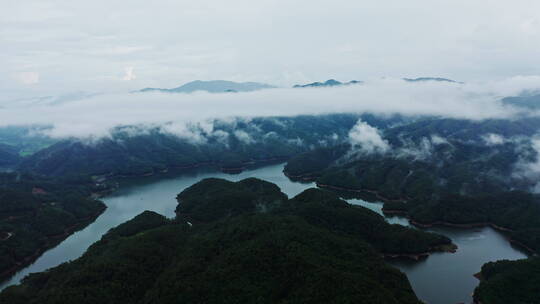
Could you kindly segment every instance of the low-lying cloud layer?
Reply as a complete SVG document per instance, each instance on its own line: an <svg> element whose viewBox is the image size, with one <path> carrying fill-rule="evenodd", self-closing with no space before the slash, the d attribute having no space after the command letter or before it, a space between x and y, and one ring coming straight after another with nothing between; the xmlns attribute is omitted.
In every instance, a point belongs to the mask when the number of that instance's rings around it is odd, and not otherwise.
<svg viewBox="0 0 540 304"><path fill-rule="evenodd" d="M383 153L390 149L390 146L387 141L383 139L379 130L360 120L359 120L355 126L350 130L349 135L349 140L352 146L353 150L357 149L367 154L379 152L379 153Z"/></svg>
<svg viewBox="0 0 540 304"><path fill-rule="evenodd" d="M334 113L370 113L378 115L399 115L415 116L424 115L477 120L494 118L511 119L521 114L537 115L531 112L523 113L518 109L503 105L500 101L502 97L515 95L540 89L540 76L518 77L496 82L463 84L431 81L427 82L409 83L399 79L383 79L368 81L361 85L315 89L271 89L254 92L213 94L200 92L189 94L135 93L90 96L82 99L49 104L24 104L24 106L14 103L0 108L0 126L29 126L33 125L50 126L46 131L46 135L57 138L70 137L91 137L98 138L110 135L111 130L120 126L140 126L132 132L149 127L163 126L179 136L189 131L189 125L204 125L214 119L226 119L281 116L312 115ZM250 140L244 136L243 140Z"/></svg>

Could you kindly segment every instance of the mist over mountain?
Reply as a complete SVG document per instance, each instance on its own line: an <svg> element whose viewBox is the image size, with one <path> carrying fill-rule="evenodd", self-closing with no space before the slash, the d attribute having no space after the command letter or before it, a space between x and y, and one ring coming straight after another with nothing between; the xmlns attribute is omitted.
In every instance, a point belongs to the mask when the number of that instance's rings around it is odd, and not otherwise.
<svg viewBox="0 0 540 304"><path fill-rule="evenodd" d="M7 106L0 110L2 117L0 126L36 126L47 127L37 130L42 134L55 138L100 138L109 136L116 127L136 126L142 129L165 125L174 125L178 135L183 130L190 130L189 125L204 124L214 119L229 119L240 118L315 115L335 113L366 113L376 115L431 116L477 120L499 118L512 119L518 116L533 116L538 114L534 111L504 104L499 100L507 96L517 96L523 92L533 90L538 86L539 77L528 76L511 78L491 82L469 83L456 83L432 81L418 82L408 82L401 79L389 78L366 81L361 85L338 85L319 90L306 90L294 88L279 88L232 94L217 94L205 92L196 92L184 94L164 94L159 92L120 94L103 94L74 101L51 105L30 105L25 107Z"/></svg>
<svg viewBox="0 0 540 304"><path fill-rule="evenodd" d="M0 304L246 303L271 304L367 303L386 304L412 303L540 304L540 145L540 0L504 1L480 0L433 1L419 0L398 1L216 0L183 1L103 0L83 1L28 0L0 2Z"/></svg>
<svg viewBox="0 0 540 304"><path fill-rule="evenodd" d="M534 93L527 93L529 94L524 94L520 96L508 97L503 98L502 101L505 104L513 106L525 108L533 110L537 110L540 109L540 94Z"/></svg>
<svg viewBox="0 0 540 304"><path fill-rule="evenodd" d="M237 82L222 80L216 80L206 81L196 80L174 88L169 89L159 88L144 88L138 92L152 92L175 93L190 93L199 91L203 91L212 93L235 92L247 92L259 90L264 89L274 88L275 87L267 84L252 82Z"/></svg>
<svg viewBox="0 0 540 304"><path fill-rule="evenodd" d="M191 124L186 130L183 125L167 124L162 126L146 127L128 126L114 130L110 137L90 141L73 138L61 141L39 151L23 160L19 168L26 171L38 172L43 175L55 176L84 174L95 175L120 175L133 176L156 173L171 168L183 168L196 167L204 164L227 170L228 168L241 170L251 163L257 163L274 160L284 160L295 154L312 148L346 141L349 130L360 118L382 128L402 122L403 118L399 117L381 118L371 115L335 114L333 115L282 117L224 120L215 120L200 124Z"/></svg>
<svg viewBox="0 0 540 304"><path fill-rule="evenodd" d="M446 82L457 83L457 81L446 78L436 77L419 77L417 78L402 78L406 81L411 82L416 82L433 81Z"/></svg>
<svg viewBox="0 0 540 304"><path fill-rule="evenodd" d="M300 88L319 87L329 87L345 85L356 84L360 84L363 82L356 80L352 80L348 82L341 82L334 79L330 79L324 82L316 82L305 84L299 84L292 86L295 88Z"/></svg>

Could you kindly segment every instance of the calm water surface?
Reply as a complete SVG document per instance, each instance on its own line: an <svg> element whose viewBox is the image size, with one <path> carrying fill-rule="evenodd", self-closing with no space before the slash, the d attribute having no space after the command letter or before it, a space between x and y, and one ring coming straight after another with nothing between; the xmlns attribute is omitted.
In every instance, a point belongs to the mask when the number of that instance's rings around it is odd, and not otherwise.
<svg viewBox="0 0 540 304"><path fill-rule="evenodd" d="M479 282L473 275L480 271L482 265L487 262L505 259L513 260L527 257L524 253L511 246L504 236L490 227L477 229L435 228L427 230L446 235L459 247L456 253L437 253L433 254L423 261L414 263L404 260L389 262L406 273L418 297L428 303L439 303L444 304L467 303L472 302L472 293Z"/></svg>
<svg viewBox="0 0 540 304"><path fill-rule="evenodd" d="M407 259L401 259L387 260L392 264L406 273L417 296L426 303L434 304L472 303L472 293L479 282L473 275L480 271L482 265L488 262L504 259L514 260L528 257L523 252L512 246L502 234L489 227L470 229L437 227L423 230L439 233L449 237L458 247L457 253L435 253L420 262ZM349 203L363 206L382 214L382 203L371 203L360 200L352 199ZM393 216L394 217L386 217L387 221L393 224L410 225L406 218Z"/></svg>
<svg viewBox="0 0 540 304"><path fill-rule="evenodd" d="M174 217L177 203L175 197L181 191L204 178L217 177L235 181L250 177L255 177L276 183L290 198L308 188L315 187L314 183L292 183L282 172L284 164L265 167L243 172L237 175L233 175L217 172L197 172L169 178L161 176L134 180L123 180L124 185L110 196L101 199L107 206L106 211L94 222L84 229L73 234L57 246L47 251L33 263L16 274L9 280L0 284L0 289L19 283L21 279L30 273L43 271L67 261L80 257L90 245L100 239L102 235L112 228L132 218L145 210L151 210L169 217Z"/></svg>
<svg viewBox="0 0 540 304"><path fill-rule="evenodd" d="M255 177L276 183L290 198L306 189L315 187L314 183L292 183L282 172L284 165L280 164L247 171L237 175L232 175L216 172L201 172L168 178L163 176L138 180L123 181L124 185L112 195L102 199L108 208L96 221L80 231L73 234L56 247L46 252L31 265L22 270L0 286L0 289L19 283L22 278L30 273L43 271L64 262L80 257L88 247L110 229L132 218L145 210L151 210L172 218L177 204L175 197L179 192L204 178L215 177L236 181L249 177ZM472 300L470 296L478 282L473 276L485 262L503 259L519 259L527 256L510 246L503 236L490 228L476 229L461 229L435 228L430 230L450 237L459 248L457 253L437 253L420 262L393 260L389 262L406 273L418 297L427 303L442 304L468 303ZM352 198L349 203L364 206L381 214L382 203L370 203ZM409 225L408 221L401 217L388 217L388 221L394 224Z"/></svg>

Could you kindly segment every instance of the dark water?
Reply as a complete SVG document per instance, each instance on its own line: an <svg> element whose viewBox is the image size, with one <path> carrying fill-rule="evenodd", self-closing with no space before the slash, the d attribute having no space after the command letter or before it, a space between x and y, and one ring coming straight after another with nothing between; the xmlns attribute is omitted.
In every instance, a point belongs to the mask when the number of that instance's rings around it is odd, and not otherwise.
<svg viewBox="0 0 540 304"><path fill-rule="evenodd" d="M446 253L435 253L423 261L415 263L408 261L392 261L391 263L406 273L418 297L428 303L468 303L472 301L471 294L479 282L473 275L478 272L484 263L503 259L512 260L526 258L525 254L510 245L508 241L499 233L491 228L486 227L477 229L436 228L428 230L449 236L458 247L458 251L452 254Z"/></svg>
<svg viewBox="0 0 540 304"><path fill-rule="evenodd" d="M457 253L435 253L420 262L406 259L389 260L389 263L397 267L406 273L417 296L426 303L433 304L443 304L472 303L471 295L479 282L473 275L479 271L484 263L503 259L515 260L527 257L523 252L513 247L502 234L489 227L470 229L438 227L423 230L439 233L448 236L458 247ZM349 200L350 204L361 205L382 214L382 203L371 203L359 200ZM405 217L386 217L389 223L411 226Z"/></svg>
<svg viewBox="0 0 540 304"><path fill-rule="evenodd" d="M406 273L417 296L428 304L443 304L472 303L471 295L479 282L473 275L479 271L484 263L503 259L515 260L527 257L523 252L513 247L503 235L490 227L471 229L437 227L423 230L439 233L448 236L458 247L457 253L434 253L424 260L418 262L406 259L389 260L390 264L394 265ZM349 200L350 203L363 206L382 214L382 203L371 203L359 200ZM411 226L405 217L386 217L389 223Z"/></svg>
<svg viewBox="0 0 540 304"><path fill-rule="evenodd" d="M217 177L235 181L250 177L255 177L275 183L290 197L295 195L310 187L314 187L314 183L304 184L291 182L282 172L284 165L280 164L256 169L235 175L231 175L217 172L196 173L178 176L171 178L162 177L156 178L147 178L136 180L130 180L112 195L101 199L107 206L106 211L93 223L84 229L73 234L56 247L46 252L33 263L16 274L10 280L0 284L0 289L19 283L21 279L29 273L40 272L64 262L80 257L90 245L100 239L102 235L112 228L132 218L145 210L151 210L169 217L175 216L174 211L177 204L175 197L179 192L204 178Z"/></svg>
<svg viewBox="0 0 540 304"><path fill-rule="evenodd" d="M292 182L282 174L283 164L260 168L234 175L213 172L197 173L168 178L132 180L112 195L103 199L108 208L96 221L84 229L72 235L56 247L46 252L34 263L18 273L8 281L0 285L0 289L19 282L25 276L30 273L43 271L64 262L78 258L87 248L111 228L132 218L145 210L151 210L173 218L176 205L175 196L187 187L207 177L218 177L235 181L250 177L256 177L275 183L290 197L295 195L310 187L314 187L313 183L304 184ZM441 304L467 303L471 301L470 295L478 283L473 276L485 262L501 259L514 259L525 258L524 254L510 246L503 236L490 228L471 230L439 228L432 230L448 236L459 246L458 253L437 253L420 262L402 261L389 261L406 273L415 291L420 298L428 303ZM381 214L382 204L365 202L360 200L348 200L352 204L362 205ZM408 226L408 220L398 217L390 217L387 221Z"/></svg>

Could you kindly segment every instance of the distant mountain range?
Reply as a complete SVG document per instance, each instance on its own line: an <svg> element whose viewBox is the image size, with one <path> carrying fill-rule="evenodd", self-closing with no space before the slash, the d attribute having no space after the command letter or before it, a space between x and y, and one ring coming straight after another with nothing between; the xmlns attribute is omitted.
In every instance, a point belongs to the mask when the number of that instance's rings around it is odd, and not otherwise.
<svg viewBox="0 0 540 304"><path fill-rule="evenodd" d="M191 93L197 91L204 91L212 93L233 92L245 92L254 91L262 89L274 88L275 87L267 84L252 82L237 82L222 80L203 81L199 80L195 80L178 87L169 89L159 88L146 88L139 91L140 92L154 92L177 93Z"/></svg>
<svg viewBox="0 0 540 304"><path fill-rule="evenodd" d="M334 79L330 79L324 82L315 82L307 84L298 84L293 86L293 88L297 88L320 87L328 87L348 85L357 84L361 84L364 82L356 80L352 80L348 82L341 82ZM408 82L415 82L436 81L441 82L462 83L460 82L445 78L433 77L420 77L418 78L404 78L402 79Z"/></svg>
<svg viewBox="0 0 540 304"><path fill-rule="evenodd" d="M508 97L502 99L503 104L509 105L536 110L540 109L540 93L539 95L537 91L536 94L525 94L520 96Z"/></svg>
<svg viewBox="0 0 540 304"><path fill-rule="evenodd" d="M222 80L203 81L199 80L196 80L175 88L145 88L136 92L154 92L177 93L190 93L198 91L204 91L212 93L235 92L246 92L264 89L274 88L276 87L268 84L253 82L237 82ZM346 82L341 82L334 79L330 79L323 82L315 82L304 84L297 84L292 87L295 88L326 87L342 86L345 85L362 84L362 81L354 80ZM461 83L450 79L435 77L420 77L418 78L404 78L402 79L408 82L414 82L435 81L444 82Z"/></svg>
<svg viewBox="0 0 540 304"><path fill-rule="evenodd" d="M341 82L334 79L330 79L324 82L315 82L301 85L299 84L292 86L295 88L317 87L328 87L345 85L358 84L362 83L361 81L353 80L352 80L348 82Z"/></svg>
<svg viewBox="0 0 540 304"><path fill-rule="evenodd" d="M404 78L402 79L408 82L415 82L432 81L447 82L458 83L462 83L457 81L445 78L433 77L418 77L418 78L411 79L413 78Z"/></svg>

